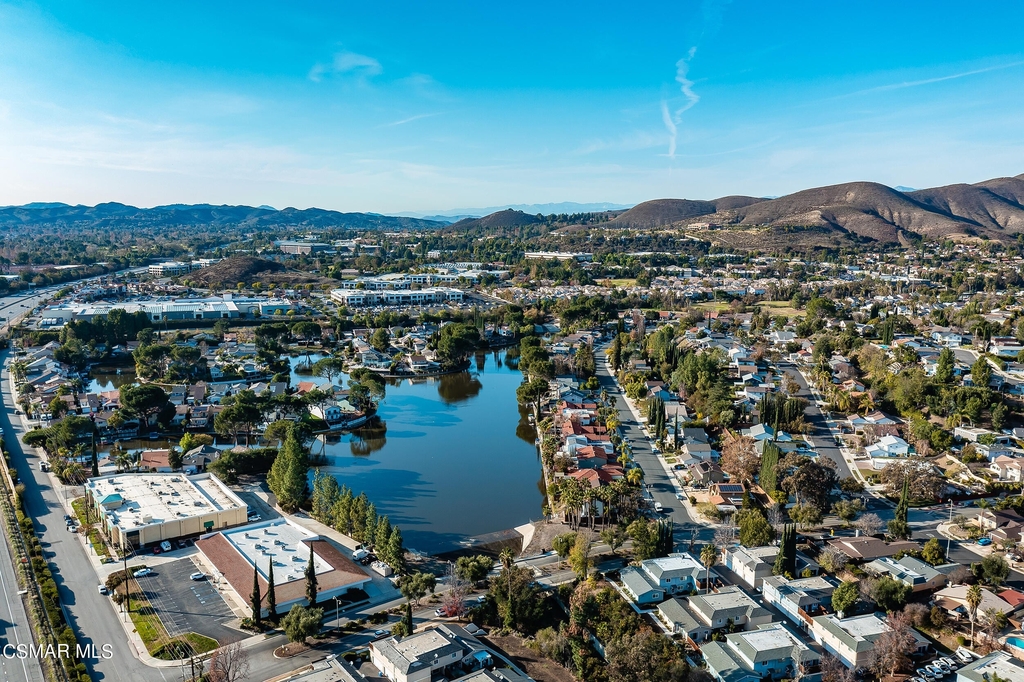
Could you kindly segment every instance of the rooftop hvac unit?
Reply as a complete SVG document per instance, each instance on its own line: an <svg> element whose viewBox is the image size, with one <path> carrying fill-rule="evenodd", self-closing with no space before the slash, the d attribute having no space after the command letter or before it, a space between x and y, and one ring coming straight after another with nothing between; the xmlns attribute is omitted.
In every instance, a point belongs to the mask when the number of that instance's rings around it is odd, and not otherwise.
<svg viewBox="0 0 1024 682"><path fill-rule="evenodd" d="M301 562L303 561L302 557L296 555L292 557L293 562L294 561Z"/></svg>
<svg viewBox="0 0 1024 682"><path fill-rule="evenodd" d="M142 518L142 522L145 523L151 523L153 519L151 515L144 515Z"/></svg>
<svg viewBox="0 0 1024 682"><path fill-rule="evenodd" d="M199 507L203 506L204 503L200 500L195 500L194 502L194 506Z"/></svg>

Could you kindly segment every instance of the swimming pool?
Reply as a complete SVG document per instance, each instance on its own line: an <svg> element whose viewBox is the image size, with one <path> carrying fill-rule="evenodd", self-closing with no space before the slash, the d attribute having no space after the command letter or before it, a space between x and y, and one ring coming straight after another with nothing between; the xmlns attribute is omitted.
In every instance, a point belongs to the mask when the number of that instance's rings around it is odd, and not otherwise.
<svg viewBox="0 0 1024 682"><path fill-rule="evenodd" d="M1024 639L1016 637L1009 637L1006 639L1006 643L1019 649L1024 650Z"/></svg>

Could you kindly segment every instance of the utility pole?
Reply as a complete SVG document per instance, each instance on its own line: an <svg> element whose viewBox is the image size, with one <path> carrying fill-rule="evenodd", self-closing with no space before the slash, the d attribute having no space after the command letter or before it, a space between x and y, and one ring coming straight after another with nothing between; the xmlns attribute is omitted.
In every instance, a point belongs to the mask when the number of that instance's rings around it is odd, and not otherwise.
<svg viewBox="0 0 1024 682"><path fill-rule="evenodd" d="M951 536L947 536L947 546L946 553L947 561L949 560L949 556L951 543ZM953 508L953 501L951 497L949 501L950 506L949 521L950 526L952 522ZM949 530L946 532L950 532Z"/></svg>

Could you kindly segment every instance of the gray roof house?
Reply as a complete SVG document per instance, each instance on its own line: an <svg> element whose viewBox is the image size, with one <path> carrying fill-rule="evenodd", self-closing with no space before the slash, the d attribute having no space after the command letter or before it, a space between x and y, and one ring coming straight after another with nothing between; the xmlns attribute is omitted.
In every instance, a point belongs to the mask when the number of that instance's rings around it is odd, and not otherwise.
<svg viewBox="0 0 1024 682"><path fill-rule="evenodd" d="M741 626L749 630L772 621L772 615L768 610L758 604L739 587L730 586L708 594L699 594L689 598L689 607L699 620L714 629L726 628L731 622L734 626Z"/></svg>
<svg viewBox="0 0 1024 682"><path fill-rule="evenodd" d="M1009 654L1001 651L996 651L977 660L961 668L957 674L956 682L991 682L997 676L1001 679L1010 682L1024 682L1024 666Z"/></svg>
<svg viewBox="0 0 1024 682"><path fill-rule="evenodd" d="M802 629L806 629L810 625L812 616L822 615L825 608L830 607L832 593L838 585L835 579L824 576L819 576L790 580L782 576L770 576L763 581L763 593L766 602L776 607L791 621Z"/></svg>
<svg viewBox="0 0 1024 682"><path fill-rule="evenodd" d="M881 635L889 629L883 614L868 614L841 619L834 615L824 615L813 618L810 630L813 639L829 652L841 660L848 668L855 669L869 666L872 660L875 643ZM929 648L930 642L914 629L909 630L916 642L916 653L925 653Z"/></svg>
<svg viewBox="0 0 1024 682"><path fill-rule="evenodd" d="M911 556L906 556L898 560L887 557L883 557L865 564L865 570L879 576L886 575L911 587L914 592L929 590L937 590L945 587L947 580L946 574L927 563Z"/></svg>
<svg viewBox="0 0 1024 682"><path fill-rule="evenodd" d="M720 682L759 682L763 680L793 679L798 677L809 682L819 682L821 678L820 667L820 656L806 645L782 623L765 624L755 630L726 635L724 642L711 642L704 645L701 650L709 672Z"/></svg>
<svg viewBox="0 0 1024 682"><path fill-rule="evenodd" d="M660 587L639 568L630 566L623 569L620 573L620 582L625 592L639 605L644 605L658 603L665 599L665 591Z"/></svg>
<svg viewBox="0 0 1024 682"><path fill-rule="evenodd" d="M394 682L430 682L433 672L442 670L461 661L479 642L460 626L446 624L404 637L391 637L370 643L371 663L385 676Z"/></svg>
<svg viewBox="0 0 1024 682"><path fill-rule="evenodd" d="M658 607L658 616L665 625L675 634L684 634L696 643L707 640L711 633L711 628L699 621L689 608L686 598L673 598L661 603Z"/></svg>

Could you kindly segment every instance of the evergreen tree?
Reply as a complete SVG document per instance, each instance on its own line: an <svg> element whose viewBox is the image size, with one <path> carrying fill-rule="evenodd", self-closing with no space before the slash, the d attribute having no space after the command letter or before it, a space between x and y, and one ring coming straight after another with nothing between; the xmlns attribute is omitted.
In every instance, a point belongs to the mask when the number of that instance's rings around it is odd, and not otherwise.
<svg viewBox="0 0 1024 682"><path fill-rule="evenodd" d="M389 540L388 555L390 560L389 564L395 572L400 574L405 572L405 567L404 550L402 534L399 528L396 525L392 530Z"/></svg>
<svg viewBox="0 0 1024 682"><path fill-rule="evenodd" d="M372 546L376 542L375 537L378 521L376 509L374 504L371 502L366 506L364 523L365 531L363 542Z"/></svg>
<svg viewBox="0 0 1024 682"><path fill-rule="evenodd" d="M289 429L284 442L278 452L267 478L268 485L277 498L283 509L290 511L298 509L307 498L307 481L309 466L306 452L298 438L295 427Z"/></svg>
<svg viewBox="0 0 1024 682"><path fill-rule="evenodd" d="M309 608L315 608L317 601L318 585L314 560L314 552L310 545L310 554L308 563L305 571L306 587L306 594Z"/></svg>
<svg viewBox="0 0 1024 682"><path fill-rule="evenodd" d="M909 477L905 475L900 500L894 513L894 517L888 524L888 531L890 536L894 539L908 539L912 536L908 522L909 500Z"/></svg>
<svg viewBox="0 0 1024 682"><path fill-rule="evenodd" d="M762 489L769 494L778 489L777 484L777 468L779 460L780 450L774 443L769 442L765 444L762 454L761 463L761 469L759 477L759 483Z"/></svg>
<svg viewBox="0 0 1024 682"><path fill-rule="evenodd" d="M773 570L773 575L783 575L791 578L796 577L796 533L794 524L786 524L783 528L779 544L779 554L777 555Z"/></svg>
<svg viewBox="0 0 1024 682"><path fill-rule="evenodd" d="M407 601L405 605L405 611L403 615L402 623L404 624L407 635L413 634L414 628L412 611L411 602Z"/></svg>
<svg viewBox="0 0 1024 682"><path fill-rule="evenodd" d="M254 562L253 583L253 590L251 594L251 619L254 625L258 628L261 622L261 596L258 579L258 570Z"/></svg>
<svg viewBox="0 0 1024 682"><path fill-rule="evenodd" d="M657 537L655 548L655 557L665 557L672 553L674 546L674 526L672 520L658 520L656 529Z"/></svg>
<svg viewBox="0 0 1024 682"><path fill-rule="evenodd" d="M266 597L268 605L268 619L272 622L276 622L277 618L276 603L276 596L273 559L272 557L269 562L268 575L268 585Z"/></svg>

